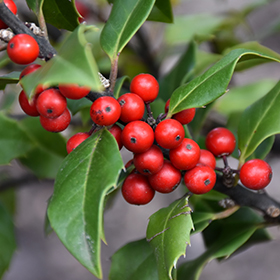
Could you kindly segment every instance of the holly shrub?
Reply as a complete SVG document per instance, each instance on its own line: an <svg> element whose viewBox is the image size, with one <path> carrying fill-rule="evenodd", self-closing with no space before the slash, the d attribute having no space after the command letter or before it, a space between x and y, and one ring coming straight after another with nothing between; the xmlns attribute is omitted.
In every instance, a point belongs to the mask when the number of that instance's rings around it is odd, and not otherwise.
<svg viewBox="0 0 280 280"><path fill-rule="evenodd" d="M280 203L262 189L269 186L274 172L265 158L273 147L275 135L280 133L280 82L268 80L265 72L262 79L239 87L232 79L236 71L247 76L247 70L265 63L280 63L280 54L256 42L241 39L235 31L244 26L249 14L268 5L270 1L256 2L228 14L172 15L179 2L169 0L116 0L84 2L71 0L25 0L29 8L29 21L19 7L14 7L21 1L0 0L1 77L0 134L0 165L13 165L18 163L27 168L34 179L54 179L54 189L46 210L46 229L54 232L72 255L89 271L98 278L102 279L101 254L101 242L106 243L103 217L107 201L113 204L116 192L123 196L123 202L138 206L139 211L159 193L167 196L176 189L181 197L150 215L145 236L120 248L111 258L110 280L124 279L159 280L170 279L187 280L198 279L204 266L212 259L224 259L253 245L271 239L265 227L280 224ZM15 184L21 184L6 174L0 173L0 275L2 276L8 268L16 247L13 207L16 203L14 195L5 191ZM201 232L205 245L205 252L193 260L184 260L190 241L190 236ZM123 163L122 152L130 150L131 160ZM171 58L176 58L176 62L168 64Z"/></svg>

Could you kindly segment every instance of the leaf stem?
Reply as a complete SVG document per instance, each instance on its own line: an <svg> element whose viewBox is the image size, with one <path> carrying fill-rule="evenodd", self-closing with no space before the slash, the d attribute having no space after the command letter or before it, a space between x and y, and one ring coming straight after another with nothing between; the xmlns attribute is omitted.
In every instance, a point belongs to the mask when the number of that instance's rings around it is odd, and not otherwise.
<svg viewBox="0 0 280 280"><path fill-rule="evenodd" d="M111 70L109 79L110 81L110 86L109 90L112 94L114 91L114 89L117 77L118 69L118 61L120 53L118 53L116 57L112 60L111 65Z"/></svg>

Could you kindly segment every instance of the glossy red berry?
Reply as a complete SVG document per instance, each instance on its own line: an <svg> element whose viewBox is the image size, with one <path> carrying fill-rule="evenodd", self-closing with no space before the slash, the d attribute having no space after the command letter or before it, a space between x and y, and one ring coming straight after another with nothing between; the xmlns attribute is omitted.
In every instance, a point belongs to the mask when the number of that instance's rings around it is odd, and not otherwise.
<svg viewBox="0 0 280 280"><path fill-rule="evenodd" d="M37 97L38 99L38 94L37 94L29 101L24 91L22 90L19 96L19 103L22 109L27 115L32 116L38 116L40 115L36 107Z"/></svg>
<svg viewBox="0 0 280 280"><path fill-rule="evenodd" d="M192 169L187 171L184 176L184 180L185 184L189 191L195 194L203 194L209 192L214 186L216 182L216 175L215 171L210 167L211 166L198 164L197 166L196 166Z"/></svg>
<svg viewBox="0 0 280 280"><path fill-rule="evenodd" d="M152 189L150 185L147 178L144 175L135 173L131 173L125 180L122 187L122 193L124 198L128 203L138 205L143 205L148 203L153 199L155 192L153 188Z"/></svg>
<svg viewBox="0 0 280 280"><path fill-rule="evenodd" d="M69 126L71 119L71 115L67 107L66 109L63 113L63 114L56 118L48 118L41 116L40 117L40 122L43 128L48 131L53 132L60 132L64 130Z"/></svg>
<svg viewBox="0 0 280 280"><path fill-rule="evenodd" d="M144 114L145 110L145 106L144 102L141 97L140 98L137 94L131 93L126 93L118 98L118 101L121 107L121 113L120 120L126 123L133 121L140 120L141 120Z"/></svg>
<svg viewBox="0 0 280 280"><path fill-rule="evenodd" d="M13 2L15 1L9 0L5 0L3 1L9 10L14 14L18 13L17 12L17 7L15 3ZM0 29L5 29L9 26L7 25L6 25L1 19L0 22Z"/></svg>
<svg viewBox="0 0 280 280"><path fill-rule="evenodd" d="M40 49L38 44L34 38L27 34L18 34L13 37L9 42L7 48L7 52L9 57L14 63L21 64L27 64L31 63L36 60L39 54Z"/></svg>
<svg viewBox="0 0 280 280"><path fill-rule="evenodd" d="M66 144L67 153L69 154L71 152L85 140L90 136L88 133L78 132L80 133L77 133L71 137L69 139Z"/></svg>
<svg viewBox="0 0 280 280"><path fill-rule="evenodd" d="M63 95L67 98L76 100L85 97L90 92L90 88L85 86L80 86L76 84L70 84L68 85L59 85L59 89L62 95Z"/></svg>
<svg viewBox="0 0 280 280"><path fill-rule="evenodd" d="M260 159L252 159L254 160L250 160L243 164L240 171L240 179L243 185L249 189L258 190L265 188L270 182L272 178L272 170L269 164L266 162Z"/></svg>
<svg viewBox="0 0 280 280"><path fill-rule="evenodd" d="M56 118L60 116L65 110L67 106L67 102L65 97L61 94L59 90L52 88L51 88L42 92L39 96L37 100L36 105L37 109L41 116L48 118Z"/></svg>
<svg viewBox="0 0 280 280"><path fill-rule="evenodd" d="M190 123L193 119L195 115L196 110L194 109L196 108L189 108L191 109L186 109L180 112L173 115L172 118L177 120L178 121L182 124L186 124ZM170 100L170 99L166 102L165 109L165 113L167 113L169 108Z"/></svg>
<svg viewBox="0 0 280 280"><path fill-rule="evenodd" d="M128 123L124 128L122 134L122 141L125 147L129 150L135 153L142 153L146 151L153 145L154 139L154 133L152 128L146 123L142 121L135 121Z"/></svg>
<svg viewBox="0 0 280 280"><path fill-rule="evenodd" d="M163 165L164 161L163 153L159 147L155 145L153 145L149 150L143 153L139 153L134 155L134 157L133 162L137 171L144 175L151 175L156 173L159 172Z"/></svg>
<svg viewBox="0 0 280 280"><path fill-rule="evenodd" d="M234 134L229 130L225 128L221 127L218 127L212 130L207 134L205 142L207 150L209 150L214 156L219 157L226 156L230 155L234 151L236 143L236 140Z"/></svg>
<svg viewBox="0 0 280 280"><path fill-rule="evenodd" d="M200 152L200 157L198 163L205 165L207 165L214 169L215 169L216 165L216 160L214 156L210 151L203 149L201 149Z"/></svg>
<svg viewBox="0 0 280 280"><path fill-rule="evenodd" d="M83 2L78 1L76 0L75 3L76 8L79 13L82 16L78 18L78 19L81 24L88 15L89 15L89 11L90 11Z"/></svg>
<svg viewBox="0 0 280 280"><path fill-rule="evenodd" d="M179 184L180 184L181 180L181 172L172 165L170 161L166 160L165 159L163 166L160 170L160 171L153 175L149 176L148 177L149 182L152 187L152 188L161 193L169 193L176 189Z"/></svg>
<svg viewBox="0 0 280 280"><path fill-rule="evenodd" d="M90 115L93 122L101 126L109 126L114 124L119 118L121 114L121 108L118 102L115 98L108 96L102 96L93 102L90 109Z"/></svg>
<svg viewBox="0 0 280 280"><path fill-rule="evenodd" d="M185 136L185 132L183 127L181 123L180 124L177 120L171 119L168 119L161 121L157 126L155 130L155 138L158 144L162 147L166 149L173 149L179 146L182 142Z"/></svg>
<svg viewBox="0 0 280 280"><path fill-rule="evenodd" d="M169 150L169 157L172 164L178 169L183 170L187 170L191 169L196 166L200 157L200 148L196 142L191 139L187 138L184 138L182 142L179 146L174 149Z"/></svg>
<svg viewBox="0 0 280 280"><path fill-rule="evenodd" d="M157 81L152 75L148 74L139 74L132 79L130 87L130 92L138 95L142 98L144 102L149 103L155 100L158 94L159 90L159 85Z"/></svg>
<svg viewBox="0 0 280 280"><path fill-rule="evenodd" d="M123 146L122 139L121 140L122 129L116 124L114 124L109 130L109 132L113 135L116 140L118 144L119 149L120 151Z"/></svg>

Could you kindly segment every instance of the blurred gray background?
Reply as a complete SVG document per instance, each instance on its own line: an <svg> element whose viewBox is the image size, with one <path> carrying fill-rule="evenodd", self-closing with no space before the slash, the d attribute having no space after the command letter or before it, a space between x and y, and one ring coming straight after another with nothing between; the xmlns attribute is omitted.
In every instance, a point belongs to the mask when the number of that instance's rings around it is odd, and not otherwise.
<svg viewBox="0 0 280 280"><path fill-rule="evenodd" d="M47 201L53 190L53 182L37 182L19 186L17 190L17 207L15 220L18 249L15 253L8 272L4 276L3 280L57 280L61 279L74 280L80 279L87 280L97 279L77 262L64 247L54 233L45 238L44 233L44 223ZM116 197L113 204L109 206L105 213L105 230L108 246L102 246L102 260L104 279L108 279L110 263L110 256L118 249L127 243L144 237L149 216L162 207L169 205L173 200L181 196L181 191L179 187L174 193L167 195L157 194L152 202L144 207L132 206L125 202L119 192ZM257 245L240 254L220 263L213 261L207 265L202 274L200 280L220 280L224 279L231 280L257 280L261 279L272 280L280 279L280 233L278 227L268 229L274 239L270 242ZM239 9L244 5L255 1L239 0L201 0L199 1L181 1L180 5L175 8L175 13L182 15L182 11L189 14L209 12L210 10L216 12L224 12L230 9ZM280 69L279 65L275 63L268 63L245 72L236 74L234 78L235 84L245 84L265 77L279 79ZM255 34L269 20L278 18L280 10L280 1L273 1L271 4L249 15L249 23ZM279 186L280 176L280 162L278 157L269 157L268 161L272 165L274 173L272 184L267 188L268 193L276 199L280 201L280 190ZM198 234L191 237L191 246L187 250L187 259L191 259L201 254L204 249L202 237ZM280 53L280 33L265 39L261 43ZM13 161L11 166L1 167L1 171L13 171L18 178L27 171ZM124 163L132 157L129 152L123 151ZM167 67L170 67L169 62L166 62ZM21 1L14 1L18 4Z"/></svg>

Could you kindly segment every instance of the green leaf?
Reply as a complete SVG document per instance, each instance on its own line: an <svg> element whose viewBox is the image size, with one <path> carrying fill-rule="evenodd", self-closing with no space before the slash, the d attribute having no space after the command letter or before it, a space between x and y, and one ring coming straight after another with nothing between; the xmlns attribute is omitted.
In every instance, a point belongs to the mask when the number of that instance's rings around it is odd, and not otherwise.
<svg viewBox="0 0 280 280"><path fill-rule="evenodd" d="M160 84L159 92L158 96L162 98L166 102L170 97L173 91L182 84L182 81L186 74L190 72L193 68L195 63L195 55L197 47L197 45L193 42L191 42L176 64L163 78L159 80L159 86Z"/></svg>
<svg viewBox="0 0 280 280"><path fill-rule="evenodd" d="M150 104L151 110L153 114L153 117L156 118L160 115L158 114L164 113L165 103L161 98L158 98L151 103Z"/></svg>
<svg viewBox="0 0 280 280"><path fill-rule="evenodd" d="M170 0L156 0L155 4L147 20L154 21L169 23L173 23L173 17L172 6Z"/></svg>
<svg viewBox="0 0 280 280"><path fill-rule="evenodd" d="M112 263L109 276L109 280L129 280L133 279L146 280L153 280L158 279L158 275L157 270L155 257L151 248L149 244L146 239L142 239L127 244L117 251L112 257Z"/></svg>
<svg viewBox="0 0 280 280"><path fill-rule="evenodd" d="M133 36L141 26L147 18L156 0L115 0L112 9L111 13L108 20L105 25L101 33L100 42L103 49L108 55L110 57L111 61L115 61L118 55Z"/></svg>
<svg viewBox="0 0 280 280"><path fill-rule="evenodd" d="M80 111L86 108L88 109L88 115L89 113L89 109L91 106L93 102L90 100L86 98L81 98L83 99L75 100L67 99L67 106L73 115L74 115Z"/></svg>
<svg viewBox="0 0 280 280"><path fill-rule="evenodd" d="M244 49L249 49L249 50L264 54L268 56L276 58L279 62L280 58L280 54L262 45L255 41L252 41L248 42L236 45L233 47L228 49L223 53L226 54L233 50L241 48ZM235 71L242 71L261 64L268 62L268 61L258 57L253 57L252 59L243 61L241 60L236 67Z"/></svg>
<svg viewBox="0 0 280 280"><path fill-rule="evenodd" d="M116 186L120 171L123 167L123 163L119 151L117 144L112 134L105 129L102 129L87 139L67 156L61 166L55 181L54 192L49 204L48 213L51 225L64 245L79 261L83 265L98 278L102 278L101 261L100 259L101 239L105 241L103 229L103 217L104 201L108 190Z"/></svg>
<svg viewBox="0 0 280 280"><path fill-rule="evenodd" d="M59 29L65 29L71 31L73 31L79 24L78 18L79 16L76 9L75 8L75 3L74 1L64 0L44 0L42 8L43 8L43 12L46 22L51 24ZM30 4L32 2L32 6L30 7L37 9L40 4L41 7L42 3L42 0L40 2L39 0L35 1L31 1L29 0Z"/></svg>
<svg viewBox="0 0 280 280"><path fill-rule="evenodd" d="M116 99L118 99L120 95L122 87L125 81L130 81L130 78L128 76L124 76L122 77L117 79L116 82L114 89L114 95Z"/></svg>
<svg viewBox="0 0 280 280"><path fill-rule="evenodd" d="M239 149L241 153L240 160L240 166L244 163L246 158L250 156L260 144L262 142L267 138L275 134L280 133L280 122L279 124L280 113L279 109L280 103L280 81L275 86L269 93L249 107L243 112L238 129L238 135Z"/></svg>
<svg viewBox="0 0 280 280"><path fill-rule="evenodd" d="M91 50L92 46L87 41L85 37L85 33L90 32L94 32L96 29L92 26L86 26L82 24L67 38L56 56L43 65L40 69L24 77L21 81L23 87L28 96L31 96L36 87L40 84L46 87L55 86L59 84L68 84L75 83L88 86L94 91L99 92L102 88L102 86L99 79L97 66Z"/></svg>
<svg viewBox="0 0 280 280"><path fill-rule="evenodd" d="M12 159L22 156L26 155L34 146L34 145L28 134L22 128L17 121L11 119L0 113L0 165L4 165L9 164Z"/></svg>
<svg viewBox="0 0 280 280"><path fill-rule="evenodd" d="M16 248L16 244L14 227L12 219L9 213L0 202L0 249L1 247L0 254L0 277L2 277L4 273L8 268L14 252Z"/></svg>
<svg viewBox="0 0 280 280"><path fill-rule="evenodd" d="M162 208L151 216L149 222L147 230L147 239L152 247L155 255L159 274L159 279L163 280L166 279L172 279L171 273L173 268L176 264L180 256L184 255L185 256L187 244L190 244L190 232L193 227L193 225L190 213L191 210L188 205L188 196L174 202L166 208Z"/></svg>
<svg viewBox="0 0 280 280"><path fill-rule="evenodd" d="M178 16L176 17L173 24L166 27L165 39L167 43L174 45L175 44L180 44L185 43L191 41L194 37L198 36L202 38L202 37L209 38L209 36L217 31L224 19L224 17L216 15L202 14L194 14L196 15Z"/></svg>
<svg viewBox="0 0 280 280"><path fill-rule="evenodd" d="M253 59L257 56L263 59L280 62L277 57L275 57L249 50L243 49L237 49L230 52L203 74L194 79L187 84L182 86L175 90L171 97L169 110L168 115L169 117L176 113L181 111L185 109L196 107L202 107L207 104L213 101L222 95L227 91L227 88L233 74L234 69L238 61L244 61L248 60Z"/></svg>
<svg viewBox="0 0 280 280"><path fill-rule="evenodd" d="M49 0L26 0L26 2L29 8L36 14L38 14L39 10L41 9L44 2L44 1L46 2Z"/></svg>
<svg viewBox="0 0 280 280"><path fill-rule="evenodd" d="M249 239L259 227L259 220L254 219L248 219L248 217L252 218L251 213L247 213L253 210L244 207L239 209L236 213L225 219L216 221L210 224L203 233L205 234L203 235L209 239L205 241L207 246L208 243L208 249L202 255L195 259L185 263L181 265L178 269L177 275L179 280L187 279L190 280L198 280L204 266L210 261L217 258L221 258L228 257L232 254L245 243L249 240Z"/></svg>
<svg viewBox="0 0 280 280"><path fill-rule="evenodd" d="M0 110L5 111L5 113L10 113L13 109L14 102L17 100L19 95L18 90L16 90L16 86L14 87L10 87L7 89L6 89L4 93L1 97L0 106Z"/></svg>
<svg viewBox="0 0 280 280"><path fill-rule="evenodd" d="M29 136L34 144L33 148L23 157L20 158L21 163L28 167L34 172L37 177L42 178L55 178L60 165L67 154L66 149L66 142L62 135L57 133L51 133L43 129L38 118L33 118L29 117L20 122L20 126Z"/></svg>
<svg viewBox="0 0 280 280"><path fill-rule="evenodd" d="M19 79L19 76L21 72L12 72L6 75L0 76L0 90L4 90L7 84L14 84L18 83Z"/></svg>

